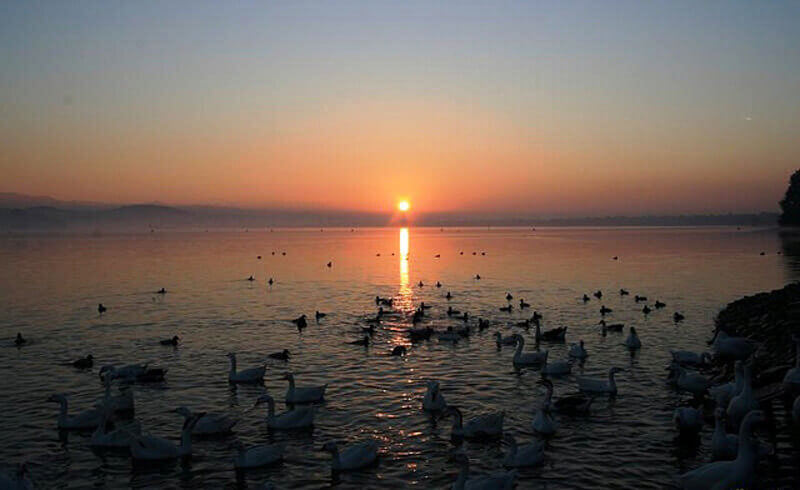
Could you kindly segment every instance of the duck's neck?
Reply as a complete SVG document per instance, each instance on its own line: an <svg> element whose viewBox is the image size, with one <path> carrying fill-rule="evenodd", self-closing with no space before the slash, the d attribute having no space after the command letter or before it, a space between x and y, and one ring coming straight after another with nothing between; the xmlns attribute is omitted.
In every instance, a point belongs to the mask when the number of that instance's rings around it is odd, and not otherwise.
<svg viewBox="0 0 800 490"><path fill-rule="evenodd" d="M275 415L275 404L274 400L270 398L270 399L267 400L268 408L268 417L272 419Z"/></svg>
<svg viewBox="0 0 800 490"><path fill-rule="evenodd" d="M741 396L751 396L752 392L752 376L751 372L749 368L745 368L744 380L741 392Z"/></svg>
<svg viewBox="0 0 800 490"><path fill-rule="evenodd" d="M60 406L60 414L65 417L68 413L68 401L64 398L63 398L59 400Z"/></svg>
<svg viewBox="0 0 800 490"><path fill-rule="evenodd" d="M289 386L289 391L291 391L293 392L295 388L295 382L293 376L289 376L288 378Z"/></svg>
<svg viewBox="0 0 800 490"><path fill-rule="evenodd" d="M458 429L462 428L463 421L462 418L462 414L458 411L454 411L454 420L453 427L454 429L458 428Z"/></svg>
<svg viewBox="0 0 800 490"><path fill-rule="evenodd" d="M334 468L337 468L341 466L340 456L339 452L338 447L334 445L330 450L329 450L332 456L332 463Z"/></svg>
<svg viewBox="0 0 800 490"><path fill-rule="evenodd" d="M736 461L740 464L746 464L751 465L755 463L756 457L754 444L752 440L752 423L751 419L747 418L742 422L739 433L738 448Z"/></svg>
<svg viewBox="0 0 800 490"><path fill-rule="evenodd" d="M524 338L520 336L521 337L517 337L517 344L515 353L515 357L521 354L523 350L524 346Z"/></svg>
<svg viewBox="0 0 800 490"><path fill-rule="evenodd" d="M179 455L186 455L191 454L192 450L191 432L194 426L193 424L188 424L183 430L181 434L181 443L178 449Z"/></svg>
<svg viewBox="0 0 800 490"><path fill-rule="evenodd" d="M719 415L716 415L715 420L715 426L714 435L726 435L726 434L724 426L722 419Z"/></svg>
<svg viewBox="0 0 800 490"><path fill-rule="evenodd" d="M231 357L230 360L230 371L229 371L231 375L235 375L237 371L237 366L235 357Z"/></svg>
<svg viewBox="0 0 800 490"><path fill-rule="evenodd" d="M608 378L608 382L609 386L612 390L616 391L615 373L613 371L609 371Z"/></svg>

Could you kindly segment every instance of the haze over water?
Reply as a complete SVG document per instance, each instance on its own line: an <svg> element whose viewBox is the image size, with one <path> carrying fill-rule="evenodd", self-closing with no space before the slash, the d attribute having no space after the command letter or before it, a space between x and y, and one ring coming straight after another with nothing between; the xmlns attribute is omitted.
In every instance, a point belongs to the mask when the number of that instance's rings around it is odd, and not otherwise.
<svg viewBox="0 0 800 490"><path fill-rule="evenodd" d="M547 445L548 465L520 472L521 489L546 481L549 488L596 488L599 480L607 487L661 488L673 485L675 475L708 461L711 426L705 428L697 452L678 450L670 417L683 398L664 384L669 349L704 350L718 309L743 295L779 287L800 275L795 256L782 254L782 242L773 230L722 228L559 229L489 229L388 228L382 229L305 229L239 232L165 232L126 235L10 236L0 237L0 298L0 375L5 381L0 406L0 461L29 460L32 479L46 488L125 487L211 488L236 485L231 459L237 438L249 445L274 440L289 443L285 464L247 474L243 483L275 482L281 488L318 488L331 484L330 456L316 451L327 440L355 441L370 435L381 441L383 459L375 469L341 477L341 488L443 487L452 483L459 468L450 459L450 418L436 424L420 409L425 380L438 379L448 403L460 406L467 416L494 410L506 410L505 429L524 443L532 438L531 413L544 396L537 371L512 369L512 348L496 349L492 333L522 332L532 350L531 334L511 325L538 310L544 315L543 329L568 325L567 344L544 344L552 360L564 358L570 343L583 339L591 356L577 372L603 376L611 365L623 367L616 401L597 400L589 418L559 417L559 431ZM177 439L183 420L169 410L184 404L195 410L229 413L241 419L232 438L194 441L194 458L189 466L174 465L155 471L133 471L129 456L93 454L88 448L88 436L72 434L60 440L56 425L57 405L44 401L52 392L70 392L70 410L85 410L103 395L96 366L146 362L169 369L165 384L135 385L136 415L145 431ZM312 434L269 434L264 421L265 409L246 411L266 391L281 402L286 386L281 374L292 370L299 384L329 383L326 403L319 409ZM411 322L408 316L421 301L433 306L426 321L438 330L463 324L444 315L447 305L491 320L491 328L453 346L432 340L411 346L404 332ZM289 363L269 362L264 387L229 387L227 352L237 352L240 368L258 365L268 353L285 348L293 353ZM608 320L637 327L644 347L632 358L618 333L602 337L597 325L601 303L614 310ZM396 298L397 313L385 320L368 348L344 344L360 337L364 319L375 315L375 296ZM476 473L497 469L504 447L499 444L466 444ZM319 309L329 316L300 332L288 320ZM668 305L645 318L632 298L637 293ZM95 370L86 373L58 364L92 353L96 358ZM500 312L507 292L532 304L531 311ZM574 376L555 380L556 395L575 392ZM176 334L183 339L178 349L160 346L158 341ZM21 330L31 343L20 349L13 347L13 336ZM581 296L601 288L604 299L583 304ZM394 345L410 346L405 358L387 356ZM675 326L672 311L684 312L687 320ZM99 317L97 302L110 308ZM629 289L631 296L619 297L619 288ZM163 286L167 295L153 294Z"/></svg>

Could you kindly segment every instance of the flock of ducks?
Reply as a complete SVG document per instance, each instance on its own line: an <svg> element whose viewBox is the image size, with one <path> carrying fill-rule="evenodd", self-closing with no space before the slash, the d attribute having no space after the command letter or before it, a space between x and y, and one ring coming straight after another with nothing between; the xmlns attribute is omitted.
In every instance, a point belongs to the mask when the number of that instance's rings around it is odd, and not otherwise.
<svg viewBox="0 0 800 490"><path fill-rule="evenodd" d="M558 432L557 414L587 415L596 397L617 395L616 374L625 370L612 365L604 378L575 376L577 392L554 399L553 383L549 378L571 374L574 362L585 363L589 355L582 339L570 345L567 360L550 360L549 351L537 349L542 342L565 343L568 327L541 330L542 315L535 311L532 317L516 325L527 329L532 325L536 351L525 351L525 337L517 333L505 337L498 330L494 335L497 349L514 346L511 363L515 369L532 368L540 370L546 395L532 413L531 427L538 437L521 445L504 428L504 411L465 415L458 406L447 403L439 381L429 380L422 401L422 410L433 415L435 419L452 418L451 440L458 445L462 441L502 440L509 446L500 464L506 468L487 475L471 476L469 457L463 450L456 451L452 459L461 467L452 489L513 489L519 468L541 465L545 460L546 440ZM708 396L714 403L713 417L715 422L711 443L713 461L678 477L680 486L689 489L744 487L753 483L757 459L772 450L754 438L753 427L765 419L752 388L753 368L750 359L758 346L748 340L717 331L711 343L713 354L706 352L672 351L667 382L677 390L694 396L691 403L674 411L673 421L681 436L697 436L707 420L703 408ZM139 363L121 366L105 365L98 369L105 391L93 409L70 414L68 397L60 393L47 398L60 406L55 426L64 431L92 431L89 443L95 449L126 449L134 462L168 461L192 456L192 437L230 434L239 420L225 414L194 412L182 405L173 411L184 419L179 444L143 432L136 418L132 384L164 381L168 370ZM314 426L316 405L324 402L327 386L297 386L292 372L283 375L288 384L284 399L289 411L277 412L275 400L269 393L258 396L251 410L266 404L265 423L270 430L304 430ZM356 471L378 463L379 444L371 438L342 448L335 441L325 443L320 450L330 452L332 472ZM437 337L440 342L456 342L470 335L469 315L448 308L447 315L464 319L464 328L436 332L431 326L417 327L432 306L422 303L414 312L407 333L413 343ZM247 447L238 442L232 465L238 470L267 466L282 461L286 444L264 444ZM267 364L238 370L236 353L228 353L230 384L263 384ZM800 346L800 337L796 338L797 363L784 377L785 390L796 396L793 407L794 420L800 422ZM699 371L709 366L713 359L735 363L735 381L715 385ZM347 343L366 346L384 314L393 307L393 299L376 296L377 316L365 320L363 339ZM33 488L23 463L14 475L0 475L0 489ZM601 334L624 331L624 324L607 324L605 317L613 312L603 304L600 310ZM643 346L634 326L630 327L623 345L634 352ZM90 354L69 364L79 369L92 369L95 360ZM267 355L271 359L289 361L288 349ZM305 314L291 321L300 329L308 327ZM502 311L511 312L513 296L508 292ZM179 336L159 341L164 346L178 346ZM406 347L396 345L390 355L406 356ZM491 323L478 317L478 330L485 330ZM676 324L685 318L677 311L672 315ZM18 347L27 342L19 333L15 342ZM667 305L656 300L654 309L663 309ZM635 302L647 302L647 297L636 295ZM317 310L314 317L318 321L326 316ZM531 307L520 298L519 309ZM597 291L592 295L600 301L603 292ZM118 393L112 390L113 381L118 381ZM587 294L582 296L585 303L591 301ZM630 294L620 289L621 297ZM454 297L449 290L445 299ZM97 310L106 311L101 303ZM263 488L273 488L268 482Z"/></svg>

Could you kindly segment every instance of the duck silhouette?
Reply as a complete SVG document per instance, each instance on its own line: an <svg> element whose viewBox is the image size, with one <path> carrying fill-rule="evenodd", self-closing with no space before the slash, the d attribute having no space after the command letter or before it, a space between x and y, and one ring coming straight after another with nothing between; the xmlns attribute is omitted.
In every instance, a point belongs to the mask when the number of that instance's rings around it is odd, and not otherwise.
<svg viewBox="0 0 800 490"><path fill-rule="evenodd" d="M297 318L292 320L292 324L293 323L300 329L307 327L307 323L306 316L307 315L303 314L301 316Z"/></svg>
<svg viewBox="0 0 800 490"><path fill-rule="evenodd" d="M100 314L101 314L107 311L107 308L101 303L99 303L97 309Z"/></svg>
<svg viewBox="0 0 800 490"><path fill-rule="evenodd" d="M180 339L177 335L176 335L169 339L165 339L160 341L160 344L166 346L177 346Z"/></svg>

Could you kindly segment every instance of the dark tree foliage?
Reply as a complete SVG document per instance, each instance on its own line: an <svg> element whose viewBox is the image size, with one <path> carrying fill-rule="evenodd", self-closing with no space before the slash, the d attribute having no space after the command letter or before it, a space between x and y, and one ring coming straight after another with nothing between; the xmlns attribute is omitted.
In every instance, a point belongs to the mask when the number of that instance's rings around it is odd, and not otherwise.
<svg viewBox="0 0 800 490"><path fill-rule="evenodd" d="M798 170L791 176L789 186L785 194L784 199L779 202L783 212L779 220L780 224L784 226L800 226L800 170Z"/></svg>

